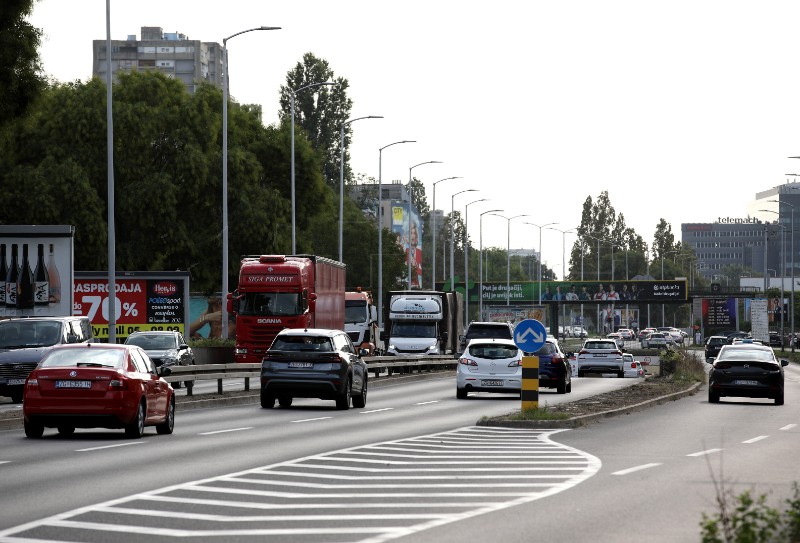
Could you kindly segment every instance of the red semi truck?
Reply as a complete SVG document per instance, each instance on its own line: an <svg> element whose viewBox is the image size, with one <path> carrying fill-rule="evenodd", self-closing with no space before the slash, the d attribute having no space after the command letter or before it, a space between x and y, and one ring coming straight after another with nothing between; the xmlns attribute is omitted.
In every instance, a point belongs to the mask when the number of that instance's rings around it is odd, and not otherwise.
<svg viewBox="0 0 800 543"><path fill-rule="evenodd" d="M279 331L285 328L324 328L344 330L345 312L345 267L343 263L322 257L310 255L263 255L242 257L238 287L234 293L228 295L228 311L236 316L236 338L235 361L245 363L260 363L266 351Z"/></svg>

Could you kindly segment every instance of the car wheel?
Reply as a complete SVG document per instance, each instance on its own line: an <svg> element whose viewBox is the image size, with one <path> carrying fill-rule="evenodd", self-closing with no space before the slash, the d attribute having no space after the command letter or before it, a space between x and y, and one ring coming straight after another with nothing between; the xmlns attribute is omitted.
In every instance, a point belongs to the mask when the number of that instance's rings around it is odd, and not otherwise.
<svg viewBox="0 0 800 543"><path fill-rule="evenodd" d="M782 390L775 399L775 405L784 405L784 394Z"/></svg>
<svg viewBox="0 0 800 543"><path fill-rule="evenodd" d="M24 423L24 429L26 437L31 438L37 439L42 437L44 430L44 426L26 421Z"/></svg>
<svg viewBox="0 0 800 543"><path fill-rule="evenodd" d="M260 396L260 403L262 408L267 409L273 409L275 402L275 397L267 394L266 390L262 388Z"/></svg>
<svg viewBox="0 0 800 543"><path fill-rule="evenodd" d="M468 396L468 391L464 388L465 389L459 388L457 388L457 390L456 395L457 399L466 399Z"/></svg>
<svg viewBox="0 0 800 543"><path fill-rule="evenodd" d="M566 393L571 393L571 379L570 381L566 386Z"/></svg>
<svg viewBox="0 0 800 543"><path fill-rule="evenodd" d="M566 377L564 381L557 384L556 390L558 394L564 394L567 392L567 388Z"/></svg>
<svg viewBox="0 0 800 543"><path fill-rule="evenodd" d="M180 381L175 381L177 382L171 383L173 384L173 388L178 389L180 389L182 385Z"/></svg>
<svg viewBox="0 0 800 543"><path fill-rule="evenodd" d="M175 405L174 395L169 402L167 412L164 421L160 424L156 426L156 430L158 434L164 435L173 433L174 427Z"/></svg>
<svg viewBox="0 0 800 543"><path fill-rule="evenodd" d="M293 398L284 396L277 399L280 406L281 407L285 407L287 408L291 406Z"/></svg>
<svg viewBox="0 0 800 543"><path fill-rule="evenodd" d="M350 378L348 378L343 392L336 400L336 408L339 410L348 410L350 407L352 395L352 382Z"/></svg>
<svg viewBox="0 0 800 543"><path fill-rule="evenodd" d="M75 427L69 426L59 426L57 429L58 433L62 435L70 435L74 434L75 430Z"/></svg>
<svg viewBox="0 0 800 543"><path fill-rule="evenodd" d="M145 405L143 400L138 405L136 417L131 424L125 426L125 433L126 437L136 439L141 438L144 432L145 410Z"/></svg>
<svg viewBox="0 0 800 543"><path fill-rule="evenodd" d="M363 381L362 388L360 395L354 396L352 400L353 407L358 408L364 408L366 405L368 385L368 380L365 374Z"/></svg>
<svg viewBox="0 0 800 543"><path fill-rule="evenodd" d="M619 378L623 378L625 377L624 370L617 372L617 377Z"/></svg>
<svg viewBox="0 0 800 543"><path fill-rule="evenodd" d="M708 399L709 403L719 403L720 399L720 395L712 390L710 388L708 394Z"/></svg>
<svg viewBox="0 0 800 543"><path fill-rule="evenodd" d="M23 399L23 391L13 391L11 394L11 398L13 403L22 403Z"/></svg>

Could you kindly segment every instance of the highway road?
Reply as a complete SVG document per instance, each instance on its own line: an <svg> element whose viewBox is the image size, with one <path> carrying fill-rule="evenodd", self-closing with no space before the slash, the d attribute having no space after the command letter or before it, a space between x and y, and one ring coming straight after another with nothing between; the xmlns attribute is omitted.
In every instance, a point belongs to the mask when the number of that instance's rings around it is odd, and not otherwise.
<svg viewBox="0 0 800 543"><path fill-rule="evenodd" d="M366 409L335 410L332 402L299 399L291 409L264 410L255 405L178 412L174 435L160 437L150 428L141 440L123 440L122 432L82 430L67 438L48 431L42 440L25 440L21 430L0 431L0 474L3 490L0 511L0 541L171 541L175 539L213 541L478 541L530 541L533 533L546 533L550 541L634 541L673 541L698 540L700 512L713 512L714 490L709 471L724 468L724 476L737 491L749 484L788 498L791 482L800 478L790 459L799 446L800 369L789 367L785 407L776 407L759 400L709 405L702 393L639 414L616 417L573 431L475 427L478 418L505 413L518 408L518 396L481 394L464 401L456 400L451 376L371 389ZM543 390L540 402L553 404L632 384L632 379L576 378L571 395L561 396Z"/></svg>

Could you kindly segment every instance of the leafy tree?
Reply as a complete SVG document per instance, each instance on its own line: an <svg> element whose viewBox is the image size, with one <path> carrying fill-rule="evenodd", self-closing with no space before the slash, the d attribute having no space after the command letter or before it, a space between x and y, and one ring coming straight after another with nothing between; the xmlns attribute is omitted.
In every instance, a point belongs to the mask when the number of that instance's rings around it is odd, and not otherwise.
<svg viewBox="0 0 800 543"><path fill-rule="evenodd" d="M26 20L32 13L34 0L4 0L0 6L0 94L3 98L0 102L0 125L25 114L46 86L46 80L42 73L38 50L41 41L42 31L29 24Z"/></svg>

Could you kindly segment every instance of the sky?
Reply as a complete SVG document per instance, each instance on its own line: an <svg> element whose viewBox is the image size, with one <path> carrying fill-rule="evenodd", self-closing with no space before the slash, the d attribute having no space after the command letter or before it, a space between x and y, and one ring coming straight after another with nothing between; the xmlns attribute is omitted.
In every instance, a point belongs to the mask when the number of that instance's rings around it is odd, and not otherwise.
<svg viewBox="0 0 800 543"><path fill-rule="evenodd" d="M425 185L429 205L433 205L433 182L449 177L461 177L436 184L436 208L465 212L473 245L539 250L539 229L528 222L569 231L579 225L584 201L607 191L613 208L651 245L660 218L669 223L678 241L682 222L714 222L719 217L744 217L756 193L795 180L786 173L800 173L800 141L800 1L745 2L736 0L606 1L474 1L366 0L281 2L181 0L111 1L111 39L141 38L141 26L154 26L199 40L220 42L229 35L258 26L279 26L282 30L246 33L228 41L230 92L240 103L262 104L265 125L277 123L280 85L306 52L328 61L336 77L348 79L353 118L370 115L385 117L353 122L352 171L379 178L379 149L404 139L416 142L387 146L381 153L381 180L408 182L410 167L434 159L410 172ZM61 82L90 79L92 67L92 40L106 38L106 2L102 0L39 0L29 21L44 32L41 56L45 73ZM541 248L543 261L562 277L562 254L570 250L574 235L543 228ZM506 217L527 214L511 221L479 213L499 208Z"/></svg>

